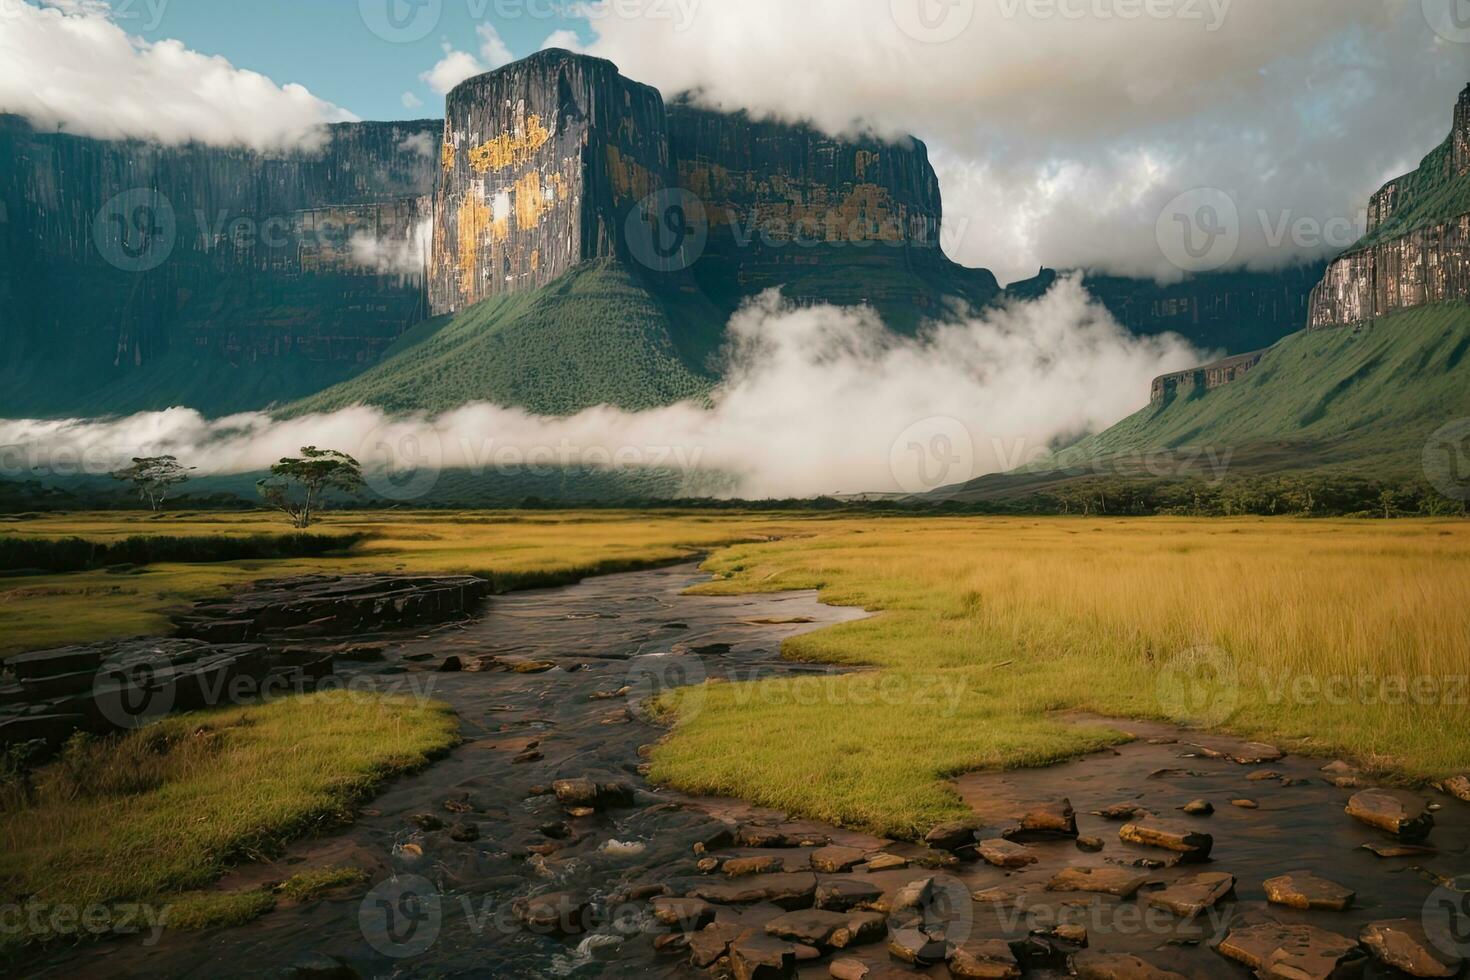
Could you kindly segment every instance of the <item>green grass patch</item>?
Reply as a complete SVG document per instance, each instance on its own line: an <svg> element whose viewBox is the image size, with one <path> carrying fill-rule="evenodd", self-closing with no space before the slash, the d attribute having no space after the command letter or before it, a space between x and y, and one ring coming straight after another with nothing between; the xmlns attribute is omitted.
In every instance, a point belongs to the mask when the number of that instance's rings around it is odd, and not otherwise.
<svg viewBox="0 0 1470 980"><path fill-rule="evenodd" d="M313 901L330 892L366 883L368 879L366 872L359 868L343 866L328 866L299 872L279 885L276 890L279 894L293 902L302 903Z"/></svg>
<svg viewBox="0 0 1470 980"><path fill-rule="evenodd" d="M75 739L57 760L26 777L7 780L0 815L0 880L4 901L83 909L141 903L170 912L164 923L227 924L265 902L247 893L202 892L235 862L278 853L289 841L343 824L388 778L420 768L458 741L458 722L446 705L343 691L288 698L260 705L178 715L117 739ZM339 878L307 876L291 887L306 895ZM61 938L44 929L14 937L17 943Z"/></svg>
<svg viewBox="0 0 1470 980"><path fill-rule="evenodd" d="M163 921L167 928L183 931L195 931L244 925L273 910L276 903L275 896L265 889L247 889L236 891L194 891L169 898Z"/></svg>

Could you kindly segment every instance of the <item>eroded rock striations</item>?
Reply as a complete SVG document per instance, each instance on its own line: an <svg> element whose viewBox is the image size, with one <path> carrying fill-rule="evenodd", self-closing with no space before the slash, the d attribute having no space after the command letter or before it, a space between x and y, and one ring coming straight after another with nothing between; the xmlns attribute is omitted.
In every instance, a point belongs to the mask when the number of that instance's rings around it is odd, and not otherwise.
<svg viewBox="0 0 1470 980"><path fill-rule="evenodd" d="M1364 239L1332 264L1312 297L1309 327L1315 329L1363 323L1394 312L1443 301L1470 297L1470 194L1465 187L1470 178L1470 89L1468 85L1457 102L1451 135L1425 158L1418 170L1388 183L1371 198L1368 210L1368 231Z"/></svg>

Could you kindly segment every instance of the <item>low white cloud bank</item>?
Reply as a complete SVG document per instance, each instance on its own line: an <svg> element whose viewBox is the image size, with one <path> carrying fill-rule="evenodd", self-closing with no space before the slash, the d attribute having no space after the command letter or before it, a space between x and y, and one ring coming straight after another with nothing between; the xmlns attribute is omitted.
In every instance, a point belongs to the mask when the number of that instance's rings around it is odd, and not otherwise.
<svg viewBox="0 0 1470 980"><path fill-rule="evenodd" d="M1470 46L1453 0L750 0L685 4L599 0L585 4L591 53L614 60L625 74L670 94L693 89L710 106L814 122L832 133L868 130L890 137L914 134L934 149L948 219L964 220L964 234L946 235L950 256L968 265L991 267L1004 282L1031 275L1040 264L1173 279L1182 275L1158 242L1157 221L1181 195L1200 187L1219 189L1231 199L1239 242L1226 264L1270 268L1335 253L1353 242L1370 192L1413 166L1448 133L1455 98L1470 72Z"/></svg>
<svg viewBox="0 0 1470 980"><path fill-rule="evenodd" d="M205 473L255 472L308 444L357 455L367 469L450 468L486 473L518 465L606 465L724 472L737 478L732 492L747 497L809 496L830 493L921 491L1025 464L1059 441L1101 429L1146 405L1153 376L1198 364L1204 355L1176 336L1137 338L1129 334L1071 278L1064 278L1042 299L939 323L912 339L892 335L871 310L792 305L771 291L749 304L731 320L727 374L711 405L682 404L636 413L601 406L568 418L544 418L489 404L471 404L439 416L389 417L368 407L279 421L259 412L210 421L185 408L107 421L0 421L0 466L10 478L67 464L99 473L136 455L174 454Z"/></svg>
<svg viewBox="0 0 1470 980"><path fill-rule="evenodd" d="M141 139L171 145L194 141L215 146L242 146L264 151L319 148L326 140L325 123L356 120L351 113L319 98L299 84L278 85L265 75L235 67L226 58L203 55L174 40L148 41L127 33L114 19L108 5L89 0L52 0L46 7L16 0L0 2L0 111L22 115L38 128L103 139Z"/></svg>
<svg viewBox="0 0 1470 980"><path fill-rule="evenodd" d="M354 262L358 265L385 275L423 275L427 267L427 257L433 234L433 219L427 218L417 222L400 237L386 236L380 237L365 231L354 234L349 242Z"/></svg>
<svg viewBox="0 0 1470 980"><path fill-rule="evenodd" d="M493 25L484 22L476 28L480 43L478 54L457 50L448 41L443 44L444 57L419 77L436 93L444 96L462 82L470 78L503 66L514 60L514 56Z"/></svg>

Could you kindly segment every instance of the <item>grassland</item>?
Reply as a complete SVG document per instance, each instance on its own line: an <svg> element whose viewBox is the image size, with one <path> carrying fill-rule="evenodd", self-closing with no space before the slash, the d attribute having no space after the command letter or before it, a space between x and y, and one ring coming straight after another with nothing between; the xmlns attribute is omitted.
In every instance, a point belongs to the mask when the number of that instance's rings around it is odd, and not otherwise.
<svg viewBox="0 0 1470 980"><path fill-rule="evenodd" d="M6 780L0 807L0 875L5 901L42 909L114 909L103 920L121 922L137 904L147 905L153 922L181 929L245 921L273 905L275 896L262 890L235 893L205 891L233 861L275 852L287 840L350 820L353 810L389 777L421 767L458 740L458 721L446 707L432 702L341 691L287 698L265 704L175 716L118 740L73 741L58 761L38 771L28 782ZM325 869L285 882L281 893L298 902L349 880L341 869ZM0 946L57 938L42 915L26 917L27 929L0 937Z"/></svg>
<svg viewBox="0 0 1470 980"><path fill-rule="evenodd" d="M945 779L970 769L1043 764L1115 741L1118 732L1072 725L1052 713L1073 709L1120 717L1172 719L1287 743L1298 751L1347 756L1371 767L1412 778L1437 777L1470 768L1470 690L1470 523L1460 520L874 518L681 514L553 514L530 516L468 514L336 515L321 531L373 535L347 556L275 563L153 568L139 577L87 572L45 578L61 595L0 602L8 627L65 636L157 623L158 607L255 577L317 569L479 571L507 588L638 566L717 548L707 567L718 577L698 590L721 594L817 587L827 602L862 606L876 616L788 641L787 657L872 668L833 680L709 685L671 697L674 734L655 754L653 778L690 791L733 795L840 823L909 835L961 810ZM25 521L25 534L81 535L136 534L137 526L110 516ZM165 533L260 530L260 517L158 521ZM1225 679L1196 700L1181 700L1170 680L1190 680L1200 650ZM90 600L67 590L111 581L141 591L105 602L90 623L77 622Z"/></svg>

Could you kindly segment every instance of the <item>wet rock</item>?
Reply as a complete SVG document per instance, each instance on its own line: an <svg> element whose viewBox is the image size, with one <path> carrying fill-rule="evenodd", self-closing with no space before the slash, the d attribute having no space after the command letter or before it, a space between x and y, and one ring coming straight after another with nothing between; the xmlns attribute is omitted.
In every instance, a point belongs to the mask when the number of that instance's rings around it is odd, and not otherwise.
<svg viewBox="0 0 1470 980"><path fill-rule="evenodd" d="M631 690L627 685L617 690L609 692L595 692L589 696L589 700L596 701L605 700L609 700L627 696Z"/></svg>
<svg viewBox="0 0 1470 980"><path fill-rule="evenodd" d="M1236 799L1231 801L1232 805L1242 809L1258 809L1260 804L1256 801L1242 798L1243 799Z"/></svg>
<svg viewBox="0 0 1470 980"><path fill-rule="evenodd" d="M1148 880L1146 876L1137 875L1123 868L1067 868L1056 874L1046 886L1048 891L1093 893L1125 898L1133 896Z"/></svg>
<svg viewBox="0 0 1470 980"><path fill-rule="evenodd" d="M1098 811L1092 811L1092 815L1115 821L1123 821L1132 819L1136 814L1140 813L1142 808L1135 804L1129 803L1117 803Z"/></svg>
<svg viewBox="0 0 1470 980"><path fill-rule="evenodd" d="M704 884L690 890L687 895L720 905L742 905L765 901L787 910L806 908L812 905L817 882L815 875L808 873L768 875L758 880Z"/></svg>
<svg viewBox="0 0 1470 980"><path fill-rule="evenodd" d="M731 944L748 930L732 923L724 923L714 922L689 937L690 962L695 966L702 969L710 967L726 955Z"/></svg>
<svg viewBox="0 0 1470 980"><path fill-rule="evenodd" d="M1281 780L1285 778L1281 773L1271 770L1260 770L1247 775L1247 781L1258 782L1277 780Z"/></svg>
<svg viewBox="0 0 1470 980"><path fill-rule="evenodd" d="M1232 875L1215 872L1207 872L1176 882L1163 890L1145 895L1143 900L1146 905L1164 909L1184 918L1193 918L1213 907L1233 892L1236 881Z"/></svg>
<svg viewBox="0 0 1470 980"><path fill-rule="evenodd" d="M1285 757L1285 753L1277 747L1263 743L1246 743L1237 747L1222 747L1203 744L1193 744L1189 746L1200 755L1214 759L1226 759L1241 765L1256 765L1278 761Z"/></svg>
<svg viewBox="0 0 1470 980"><path fill-rule="evenodd" d="M1105 846L1105 841L1101 838L1093 836L1079 836L1076 841L1076 846L1082 851L1094 853L1104 850Z"/></svg>
<svg viewBox="0 0 1470 980"><path fill-rule="evenodd" d="M1361 942L1379 962L1414 977L1429 978L1449 978L1458 976L1464 964L1462 958L1450 956L1430 939L1422 923L1416 920L1400 919L1373 922L1366 926L1360 934Z"/></svg>
<svg viewBox="0 0 1470 980"><path fill-rule="evenodd" d="M983 980L1014 980L1022 975L1021 967L1007 942L1001 940L989 940L964 943L953 950L948 965L951 976L962 978L979 978Z"/></svg>
<svg viewBox="0 0 1470 980"><path fill-rule="evenodd" d="M948 951L946 943L933 939L925 932L917 928L898 929L890 935L887 949L890 955L902 962L921 967L933 965L944 961Z"/></svg>
<svg viewBox="0 0 1470 980"><path fill-rule="evenodd" d="M941 850L928 850L915 861L920 867L937 870L957 867L961 862L957 854ZM974 845L965 845L959 850L969 852Z"/></svg>
<svg viewBox="0 0 1470 980"><path fill-rule="evenodd" d="M1319 910L1344 911L1352 905L1355 898L1353 891L1335 883L1318 877L1307 871L1296 871L1264 881L1264 888L1270 903L1302 910Z"/></svg>
<svg viewBox="0 0 1470 980"><path fill-rule="evenodd" d="M881 941L886 937L888 930L886 919L880 912L854 912L848 914L846 924L832 935L831 944L836 948L849 948Z"/></svg>
<svg viewBox="0 0 1470 980"><path fill-rule="evenodd" d="M1009 869L1019 869L1035 863L1040 859L1029 847L1006 840L998 839L981 842L978 852L981 858L993 866Z"/></svg>
<svg viewBox="0 0 1470 980"><path fill-rule="evenodd" d="M750 932L735 941L728 947L731 967L735 980L783 980L795 976L797 951L793 944L768 936Z"/></svg>
<svg viewBox="0 0 1470 980"><path fill-rule="evenodd" d="M445 826L443 822L437 815L426 813L414 815L409 821L421 830L427 832L431 832L439 830Z"/></svg>
<svg viewBox="0 0 1470 980"><path fill-rule="evenodd" d="M864 980L870 975L870 967L860 960L852 958L834 959L829 966L829 975L836 980Z"/></svg>
<svg viewBox="0 0 1470 980"><path fill-rule="evenodd" d="M1072 961L1073 971L1080 980L1189 980L1183 975L1157 967L1136 956L1128 954L1085 951L1075 955Z"/></svg>
<svg viewBox="0 0 1470 980"><path fill-rule="evenodd" d="M753 849L772 849L795 848L801 845L801 839L772 828L753 825L746 825L739 828L734 835L734 842L736 846Z"/></svg>
<svg viewBox="0 0 1470 980"><path fill-rule="evenodd" d="M551 788L559 803L570 810L595 810L631 806L634 800L634 792L631 786L621 782L611 781L600 782L587 777L553 781Z"/></svg>
<svg viewBox="0 0 1470 980"><path fill-rule="evenodd" d="M689 938L687 934L678 932L656 935L653 940L653 945L656 952L660 954L677 954L687 951L689 947Z"/></svg>
<svg viewBox="0 0 1470 980"><path fill-rule="evenodd" d="M512 905L513 915L534 932L549 934L575 935L587 931L591 924L590 904L570 892L554 892L515 900Z"/></svg>
<svg viewBox="0 0 1470 980"><path fill-rule="evenodd" d="M866 852L858 848L838 846L827 846L814 851L811 856L811 865L815 870L826 873L838 874L845 873L866 860Z"/></svg>
<svg viewBox="0 0 1470 980"><path fill-rule="evenodd" d="M935 827L924 837L924 843L932 848L949 851L974 843L976 839L974 824L969 822L949 822Z"/></svg>
<svg viewBox="0 0 1470 980"><path fill-rule="evenodd" d="M757 856L755 857L733 858L725 861L722 867L723 873L730 877L740 877L764 874L778 873L784 871L784 863L781 858L772 856Z"/></svg>
<svg viewBox="0 0 1470 980"><path fill-rule="evenodd" d="M923 908L930 904L933 895L934 879L926 877L912 881L895 890L891 897L885 896L880 902L880 910L895 914L906 910Z"/></svg>
<svg viewBox="0 0 1470 980"><path fill-rule="evenodd" d="M765 930L768 935L813 946L831 947L833 934L846 927L849 917L843 913L814 909L786 913L773 919L766 923Z"/></svg>
<svg viewBox="0 0 1470 980"><path fill-rule="evenodd" d="M1088 943L1088 934L1086 928L1080 925L1072 924L1060 924L1045 932L1045 935L1067 942L1080 947L1086 947Z"/></svg>
<svg viewBox="0 0 1470 980"><path fill-rule="evenodd" d="M544 673L555 669L556 664L548 661L518 661L509 664L508 668L511 672L524 675L528 675Z"/></svg>
<svg viewBox="0 0 1470 980"><path fill-rule="evenodd" d="M722 859L714 857L707 857L697 861L696 868L699 873L708 875L718 872L721 868L723 863Z"/></svg>
<svg viewBox="0 0 1470 980"><path fill-rule="evenodd" d="M1033 935L1009 944L1013 954L1024 971L1061 971L1065 969L1073 949L1071 944L1061 942L1047 935Z"/></svg>
<svg viewBox="0 0 1470 980"><path fill-rule="evenodd" d="M1357 942L1339 934L1306 924L1284 924L1268 921L1233 928L1216 948L1221 955L1245 965L1265 977L1292 978L1296 980L1331 980L1361 966L1365 958Z"/></svg>
<svg viewBox="0 0 1470 980"><path fill-rule="evenodd" d="M480 839L480 830L477 824L462 822L457 822L449 828L449 835L452 841L463 843L471 843Z"/></svg>
<svg viewBox="0 0 1470 980"><path fill-rule="evenodd" d="M713 921L716 913L715 907L702 899L660 896L652 899L651 905L654 918L663 925L674 927L684 932L696 932Z"/></svg>
<svg viewBox="0 0 1470 980"><path fill-rule="evenodd" d="M1397 858L1431 856L1438 853L1437 849L1431 846L1380 842L1372 842L1361 845L1362 848L1368 850L1381 858Z"/></svg>
<svg viewBox="0 0 1470 980"><path fill-rule="evenodd" d="M900 856L884 852L872 856L868 859L866 867L869 872L879 872L904 868L908 866L908 860Z"/></svg>
<svg viewBox="0 0 1470 980"><path fill-rule="evenodd" d="M1057 802L1037 806L1027 811L1022 817L1017 828L1004 834L1007 839L1016 841L1076 838L1078 834L1075 812L1069 800L1063 799Z"/></svg>
<svg viewBox="0 0 1470 980"><path fill-rule="evenodd" d="M1361 822L1409 841L1417 841L1427 837L1434 825L1433 815L1429 813L1423 801L1409 794L1386 790L1372 789L1358 792L1351 797L1345 812Z"/></svg>
<svg viewBox="0 0 1470 980"><path fill-rule="evenodd" d="M515 756L512 760L512 765L521 765L533 763L542 760L545 756L538 750L532 749Z"/></svg>
<svg viewBox="0 0 1470 980"><path fill-rule="evenodd" d="M837 878L823 881L818 884L815 894L815 907L819 909L842 912L858 907L871 905L881 898L882 890L877 886L858 878Z"/></svg>
<svg viewBox="0 0 1470 980"><path fill-rule="evenodd" d="M1211 815L1216 811L1212 803L1202 799L1197 799L1186 804L1181 808L1184 813L1194 816L1206 816Z"/></svg>
<svg viewBox="0 0 1470 980"><path fill-rule="evenodd" d="M1202 861L1208 858L1213 846L1213 837L1209 834L1182 827L1176 827L1156 821L1126 823L1120 830L1120 839L1126 842L1165 849L1180 854L1184 860Z"/></svg>

